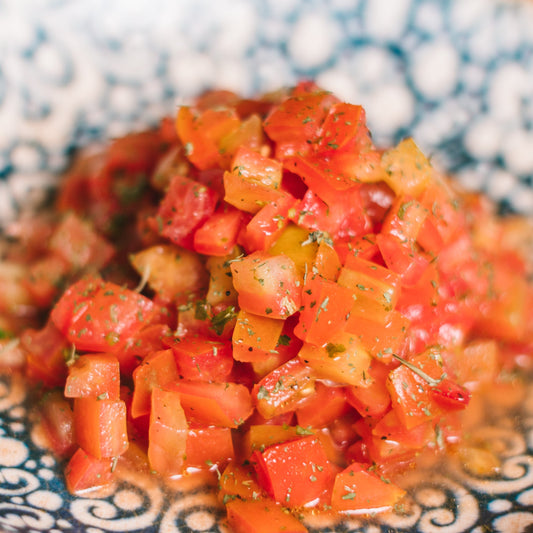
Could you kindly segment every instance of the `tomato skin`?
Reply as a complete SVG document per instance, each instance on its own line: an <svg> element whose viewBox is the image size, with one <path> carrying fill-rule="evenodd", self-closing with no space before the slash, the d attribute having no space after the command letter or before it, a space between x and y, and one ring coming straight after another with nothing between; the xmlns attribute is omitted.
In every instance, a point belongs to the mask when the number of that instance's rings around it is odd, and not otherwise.
<svg viewBox="0 0 533 533"><path fill-rule="evenodd" d="M249 253L259 250L268 250L281 234L289 222L288 215L289 211L295 204L297 200L287 193L282 195L274 201L262 207L247 224L240 241L244 243L245 248Z"/></svg>
<svg viewBox="0 0 533 533"><path fill-rule="evenodd" d="M119 456L126 451L128 444L126 421L126 406L123 401L92 398L76 398L74 402L74 425L77 444L91 455L99 459Z"/></svg>
<svg viewBox="0 0 533 533"><path fill-rule="evenodd" d="M40 423L46 434L48 441L54 452L61 457L70 457L76 449L76 444L74 436L74 418L72 409L70 404L59 390L54 390L47 393L40 403L39 411L41 415Z"/></svg>
<svg viewBox="0 0 533 533"><path fill-rule="evenodd" d="M191 468L210 469L214 466L222 468L235 458L231 429L224 427L206 427L204 428L189 428L187 433L184 468Z"/></svg>
<svg viewBox="0 0 533 533"><path fill-rule="evenodd" d="M194 250L198 253L211 256L225 256L232 250L236 243L242 224L244 218L242 212L227 205L224 205L210 217L195 231L194 235L193 244Z"/></svg>
<svg viewBox="0 0 533 533"><path fill-rule="evenodd" d="M311 396L300 405L296 410L296 414L298 425L304 428L308 427L319 428L327 426L348 412L350 407L346 400L344 387L329 387L318 381L315 386L315 394Z"/></svg>
<svg viewBox="0 0 533 533"><path fill-rule="evenodd" d="M62 386L67 375L67 367L65 363L65 358L72 348L61 333L51 321L48 321L44 327L40 330L30 329L25 330L20 338L21 347L26 356L25 376L34 384L41 384L45 387L50 388Z"/></svg>
<svg viewBox="0 0 533 533"><path fill-rule="evenodd" d="M113 481L112 462L110 458L99 459L92 456L81 448L78 448L76 452L71 457L65 469L65 478L68 491L72 494L78 494L88 490L98 488L109 484Z"/></svg>
<svg viewBox="0 0 533 533"><path fill-rule="evenodd" d="M226 504L229 525L235 533L305 533L309 530L296 518L284 511L283 507L268 499L262 498L258 500L247 500L233 499Z"/></svg>
<svg viewBox="0 0 533 533"><path fill-rule="evenodd" d="M89 266L96 271L107 265L114 255L115 251L113 247L105 238L98 234L90 224L74 213L67 213L50 238L50 249L59 256L69 265L75 269L80 269Z"/></svg>
<svg viewBox="0 0 533 533"><path fill-rule="evenodd" d="M266 133L276 144L276 158L283 159L295 153L308 153L311 149L310 144L318 138L320 128L330 106L339 101L334 96L324 91L318 90L309 93L295 94L273 109L264 122L264 129Z"/></svg>
<svg viewBox="0 0 533 533"><path fill-rule="evenodd" d="M237 361L246 362L258 362L266 359L275 351L285 323L281 320L257 315L241 310L238 315L232 338L233 356Z"/></svg>
<svg viewBox="0 0 533 533"><path fill-rule="evenodd" d="M206 169L220 166L224 163L219 148L220 142L223 137L236 130L240 126L240 121L234 109L227 107L212 109L199 110L183 106L178 111L176 118L176 130L181 141L186 147L188 159L199 169Z"/></svg>
<svg viewBox="0 0 533 533"><path fill-rule="evenodd" d="M181 406L179 394L175 391L155 387L151 392L150 407L148 458L151 469L166 476L182 474L185 458L187 433L188 426L183 408Z"/></svg>
<svg viewBox="0 0 533 533"><path fill-rule="evenodd" d="M180 401L188 421L192 424L232 428L236 428L240 425L251 415L253 410L251 397L247 388L243 385L230 382L209 382L181 379L167 384L166 389L179 393Z"/></svg>
<svg viewBox="0 0 533 533"><path fill-rule="evenodd" d="M308 278L303 288L302 295L302 309L299 316L299 321L294 331L297 337L309 343L321 346L327 343L332 335L344 329L354 302L352 290L342 286L335 282L317 276Z"/></svg>
<svg viewBox="0 0 533 533"><path fill-rule="evenodd" d="M156 216L153 221L153 226L162 236L167 238L174 244L190 249L194 249L194 232L213 215L218 199L217 194L209 188L187 177L178 175L173 177L168 188L165 196L161 202Z"/></svg>
<svg viewBox="0 0 533 533"><path fill-rule="evenodd" d="M90 352L104 352L115 353L119 351L130 336L136 333L149 322L154 313L154 305L151 300L135 292L112 283L93 278L84 278L69 287L53 308L51 314L51 319L55 325L77 349Z"/></svg>
<svg viewBox="0 0 533 533"><path fill-rule="evenodd" d="M349 510L368 510L386 508L391 507L399 501L406 492L390 482L382 480L379 476L374 473L368 471L368 466L354 462L336 476L332 496L332 507L336 510L348 511Z"/></svg>
<svg viewBox="0 0 533 533"><path fill-rule="evenodd" d="M231 373L233 366L233 360L231 346L229 342L217 341L205 338L192 336L177 339L171 346L176 361L179 374L186 379L194 379L202 381L224 381L228 379Z"/></svg>
<svg viewBox="0 0 533 533"><path fill-rule="evenodd" d="M239 306L246 311L258 315L273 318L286 318L294 313L299 309L301 301L301 291L299 275L291 258L282 255L272 256L264 252L255 252L240 260L231 263L231 269L234 285L238 293Z"/></svg>
<svg viewBox="0 0 533 533"><path fill-rule="evenodd" d="M135 418L149 414L152 391L155 388L162 387L179 378L179 374L174 355L171 349L167 349L154 352L145 357L141 364L134 370L133 375L134 389L131 408L131 415Z"/></svg>
<svg viewBox="0 0 533 533"><path fill-rule="evenodd" d="M298 507L314 501L322 496L331 482L333 475L333 470L319 439L314 436L308 436L268 447L263 452L255 451L251 460L255 467L257 472L259 483L276 502L288 507Z"/></svg>
<svg viewBox="0 0 533 533"><path fill-rule="evenodd" d="M101 354L93 354L89 355L82 355L70 366L64 389L65 398L96 398L103 397L111 400L115 400L119 399L120 391L120 377L119 362L117 358L111 355Z"/></svg>
<svg viewBox="0 0 533 533"><path fill-rule="evenodd" d="M273 370L254 385L252 393L257 410L264 418L269 419L279 415L293 410L303 399L308 397L314 392L315 386L315 377L311 375L309 367L302 362L299 358L295 357Z"/></svg>

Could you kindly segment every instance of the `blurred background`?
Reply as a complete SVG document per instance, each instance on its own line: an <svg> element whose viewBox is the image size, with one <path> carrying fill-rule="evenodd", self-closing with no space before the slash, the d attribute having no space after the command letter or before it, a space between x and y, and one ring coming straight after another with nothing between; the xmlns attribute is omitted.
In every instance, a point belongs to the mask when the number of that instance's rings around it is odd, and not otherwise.
<svg viewBox="0 0 533 533"><path fill-rule="evenodd" d="M0 0L0 224L12 218L22 203L38 202L46 189L52 186L77 147L149 126L207 88L226 88L248 96L295 83L300 79L311 79L348 101L364 105L376 144L386 146L410 134L437 165L453 173L467 187L487 191L503 208L533 214L533 1L519 0Z"/></svg>

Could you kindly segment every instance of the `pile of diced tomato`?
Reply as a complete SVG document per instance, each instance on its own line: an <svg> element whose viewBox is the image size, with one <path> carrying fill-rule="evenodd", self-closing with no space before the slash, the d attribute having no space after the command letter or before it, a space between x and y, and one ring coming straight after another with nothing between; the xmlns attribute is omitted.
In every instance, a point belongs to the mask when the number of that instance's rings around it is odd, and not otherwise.
<svg viewBox="0 0 533 533"><path fill-rule="evenodd" d="M373 145L361 106L345 103L308 81L293 88L247 100L225 91L208 92L151 131L132 134L80 156L62 182L52 212L20 220L9 229L14 242L0 266L0 288L6 296L0 308L3 347L18 337L27 379L44 393L39 403L40 423L53 450L65 460L66 485L73 494L113 482L117 462L131 455L162 477L189 475L196 470L217 471L221 503L227 506L228 522L235 532L307 531L297 517L302 509L368 512L394 507L405 496L399 473L414 462L421 450L445 451L462 440L461 416L478 390L497 386L533 352L533 298L526 244L532 227L520 217L498 218L494 205L479 195L460 191L438 172L410 138L385 151Z"/></svg>

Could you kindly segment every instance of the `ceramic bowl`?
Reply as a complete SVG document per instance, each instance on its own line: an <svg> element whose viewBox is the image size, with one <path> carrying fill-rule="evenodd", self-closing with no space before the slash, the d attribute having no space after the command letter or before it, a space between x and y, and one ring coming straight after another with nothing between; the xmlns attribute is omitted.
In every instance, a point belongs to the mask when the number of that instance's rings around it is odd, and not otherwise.
<svg viewBox="0 0 533 533"><path fill-rule="evenodd" d="M466 187L487 192L503 209L533 215L533 3L527 0L185 0L0 0L0 226L14 219L20 210L43 201L76 148L151 125L206 88L227 88L249 96L310 78L349 102L364 104L376 144L385 146L411 135L436 164L454 175ZM131 475L111 492L98 497L71 497L64 488L61 463L38 445L29 420L30 405L26 390L15 376L6 375L0 381L0 531L101 533L110 531L133 532L219 532L228 531L213 496L197 485L186 489L164 489L156 483L147 486ZM448 533L497 531L504 533L530 531L533 518L533 391L515 418L495 415L486 432L501 445L504 463L499 478L483 479L468 473L452 461L443 471L433 467L414 475L410 510L365 520L353 516L336 525L317 519L308 526L312 532L375 533L379 532Z"/></svg>

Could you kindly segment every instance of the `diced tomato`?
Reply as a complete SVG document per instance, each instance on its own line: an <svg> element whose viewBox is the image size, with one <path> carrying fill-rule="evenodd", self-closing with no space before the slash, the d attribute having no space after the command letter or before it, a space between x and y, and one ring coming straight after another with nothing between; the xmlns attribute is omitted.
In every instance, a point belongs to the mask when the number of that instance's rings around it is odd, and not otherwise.
<svg viewBox="0 0 533 533"><path fill-rule="evenodd" d="M318 346L305 342L297 356L312 369L318 378L331 380L340 384L359 385L363 384L366 379L365 373L370 365L371 357L362 345L355 335L343 331L330 336L329 342L322 346Z"/></svg>
<svg viewBox="0 0 533 533"><path fill-rule="evenodd" d="M75 451L76 445L74 434L74 421L73 412L69 401L65 399L60 391L54 390L47 393L40 402L39 409L41 416L40 423L46 435L48 441L53 451L60 456L69 456Z"/></svg>
<svg viewBox="0 0 533 533"><path fill-rule="evenodd" d="M235 111L231 108L227 107L215 109L209 109L199 112L183 105L178 111L176 118L176 127L178 135L185 148L188 159L198 168L205 169L219 166L222 162L219 146L221 139L226 135L239 128L240 121Z"/></svg>
<svg viewBox="0 0 533 533"><path fill-rule="evenodd" d="M49 254L34 262L29 266L28 277L24 279L24 285L30 294L33 301L39 307L47 307L51 306L59 293L61 285L67 276L68 272L68 265L61 257L55 254Z"/></svg>
<svg viewBox="0 0 533 533"><path fill-rule="evenodd" d="M180 401L180 395L176 392L155 387L151 393L148 456L151 469L164 475L169 476L182 474L183 468L185 462L188 425Z"/></svg>
<svg viewBox="0 0 533 533"><path fill-rule="evenodd" d="M224 468L227 463L235 459L235 454L232 437L231 429L226 427L203 427L199 428L189 428L187 433L184 466L186 468L193 467L191 468L209 469L216 467Z"/></svg>
<svg viewBox="0 0 533 533"><path fill-rule="evenodd" d="M243 385L230 382L207 382L188 380L183 379L167 384L168 389L179 393L180 401L189 422L202 425L236 428L240 425L251 415L253 410L251 397L247 388Z"/></svg>
<svg viewBox="0 0 533 533"><path fill-rule="evenodd" d="M306 365L298 358L294 358L275 369L254 385L252 393L256 404L256 408L262 416L268 419L278 415L295 409L299 402L313 393L315 385L315 377L310 375L310 368Z"/></svg>
<svg viewBox="0 0 533 533"><path fill-rule="evenodd" d="M254 216L246 226L244 233L241 239L247 251L251 252L259 250L267 250L278 238L289 222L288 215L289 211L296 204L296 199L287 193L278 198L274 201L263 206Z"/></svg>
<svg viewBox="0 0 533 533"><path fill-rule="evenodd" d="M237 321L234 328L232 341L233 345L233 356L237 361L248 362L260 361L266 359L276 350L284 324L282 320L257 315L241 310L237 317Z"/></svg>
<svg viewBox="0 0 533 533"><path fill-rule="evenodd" d="M145 357L141 364L134 370L133 375L134 389L131 410L131 415L135 418L150 413L150 405L153 388L162 387L179 378L179 372L176 364L175 357L172 350L168 349L151 353Z"/></svg>
<svg viewBox="0 0 533 533"><path fill-rule="evenodd" d="M389 409L391 402L390 394L386 386L386 380L390 371L390 367L373 360L367 372L367 382L359 386L353 386L347 387L345 392L347 401L364 417L370 416L376 418L382 417Z"/></svg>
<svg viewBox="0 0 533 533"><path fill-rule="evenodd" d="M65 470L65 478L68 491L72 494L78 494L88 490L105 486L110 484L113 480L112 463L112 459L108 458L99 459L92 456L81 448L78 448L69 461Z"/></svg>
<svg viewBox="0 0 533 533"><path fill-rule="evenodd" d="M389 481L383 479L378 475L370 471L368 466L358 463L353 463L344 470L336 475L333 490L331 503L334 510L350 511L348 510L369 511L393 507L405 494L405 491Z"/></svg>
<svg viewBox="0 0 533 533"><path fill-rule="evenodd" d="M112 355L104 354L81 355L74 363L70 365L64 389L64 393L67 398L90 398L116 400L119 399L120 389L120 372L118 359Z"/></svg>
<svg viewBox="0 0 533 533"><path fill-rule="evenodd" d="M286 318L299 310L301 299L301 290L299 276L293 261L288 257L282 255L272 256L263 252L255 252L238 261L232 262L231 267L234 285L238 293L238 300L241 308L251 313L272 318Z"/></svg>
<svg viewBox="0 0 533 533"><path fill-rule="evenodd" d="M338 101L333 95L324 91L315 92L292 96L274 108L264 122L264 128L267 135L276 142L276 157L282 159L296 153L306 153L310 151L310 143L318 139L319 131L328 111L329 107Z"/></svg>
<svg viewBox="0 0 533 533"><path fill-rule="evenodd" d="M126 417L126 407L124 401L93 398L76 398L74 402L74 425L77 444L90 454L99 459L119 456L126 451L128 444Z"/></svg>
<svg viewBox="0 0 533 533"><path fill-rule="evenodd" d="M225 256L232 250L236 243L244 217L240 211L225 204L220 208L195 231L193 242L194 250L198 253L213 256Z"/></svg>
<svg viewBox="0 0 533 533"><path fill-rule="evenodd" d="M402 141L395 147L385 152L382 159L382 164L386 172L385 179L386 183L394 190L397 195L406 194L416 197L423 193L431 182L433 174L433 170L430 163L417 146L413 140L409 138Z"/></svg>
<svg viewBox="0 0 533 533"><path fill-rule="evenodd" d="M255 471L252 466L248 463L242 465L235 461L231 461L223 471L219 479L220 490L219 499L223 503L227 503L237 498L254 500L262 492L256 478Z"/></svg>
<svg viewBox="0 0 533 533"><path fill-rule="evenodd" d="M127 339L136 333L149 322L154 311L153 301L135 292L112 283L93 278L84 278L74 284L64 293L51 312L51 319L55 325L77 349L92 352L117 352L126 343Z"/></svg>
<svg viewBox="0 0 533 533"><path fill-rule="evenodd" d="M227 503L228 522L235 533L306 533L308 530L298 519L285 511L284 506L278 504L268 499L261 498L256 500L247 500L233 499Z"/></svg>
<svg viewBox="0 0 533 533"><path fill-rule="evenodd" d="M257 471L259 483L275 501L288 507L297 507L315 502L321 498L329 486L334 475L334 471L318 438L314 436L309 436L271 446L262 451L256 451L252 456L252 461Z"/></svg>
<svg viewBox="0 0 533 533"><path fill-rule="evenodd" d="M317 276L308 278L303 288L302 295L302 308L300 312L298 324L295 329L295 334L301 339L309 343L321 346L327 343L332 335L344 329L354 302L353 291L332 281Z"/></svg>
<svg viewBox="0 0 533 533"><path fill-rule="evenodd" d="M156 291L163 302L183 303L188 301L195 295L202 292L208 284L208 276L203 262L197 254L189 250L170 244L159 244L144 249L137 253L130 255L130 262L142 279L146 279L149 287Z"/></svg>
<svg viewBox="0 0 533 533"><path fill-rule="evenodd" d="M77 269L89 267L97 271L106 265L111 259L115 252L113 246L103 237L97 233L89 223L73 213L68 213L57 227L54 232L50 240L50 249L62 258L68 264Z"/></svg>
<svg viewBox="0 0 533 533"><path fill-rule="evenodd" d="M189 379L196 379L202 381L224 381L228 379L231 373L233 365L233 360L231 346L229 342L218 341L194 336L187 336L182 338L178 338L171 346L173 352L175 357L180 376Z"/></svg>
<svg viewBox="0 0 533 533"><path fill-rule="evenodd" d="M174 244L190 249L194 247L194 232L208 220L214 213L218 198L215 192L207 187L187 177L176 175L171 180L165 196L161 202L156 216L153 221L153 225L162 236L167 238Z"/></svg>
<svg viewBox="0 0 533 533"><path fill-rule="evenodd" d="M350 407L346 400L344 387L330 387L318 381L315 386L315 393L296 409L296 414L298 425L304 428L319 428L327 426L343 416L347 412Z"/></svg>
<svg viewBox="0 0 533 533"><path fill-rule="evenodd" d="M287 194L281 190L282 168L280 163L273 159L265 157L255 151L242 146L235 155L231 164L231 171L224 174L225 201L244 212L256 213L265 205Z"/></svg>
<svg viewBox="0 0 533 533"><path fill-rule="evenodd" d="M30 382L36 384L40 383L49 388L59 386L63 386L67 373L66 359L72 351L71 346L60 331L56 327L52 321L48 321L44 327L40 330L28 329L21 335L20 339L21 347L26 355L26 366L25 373Z"/></svg>

